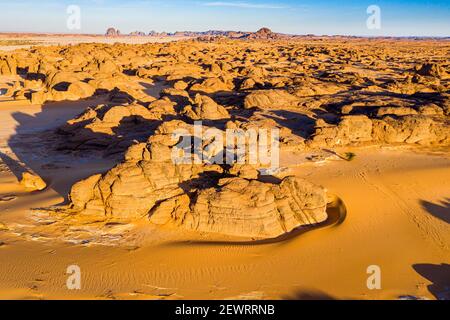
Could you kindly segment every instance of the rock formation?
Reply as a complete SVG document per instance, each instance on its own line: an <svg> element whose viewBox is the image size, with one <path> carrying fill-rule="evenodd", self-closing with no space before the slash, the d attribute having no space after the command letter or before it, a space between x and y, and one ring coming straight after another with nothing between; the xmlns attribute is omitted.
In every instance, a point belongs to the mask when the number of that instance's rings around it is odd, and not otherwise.
<svg viewBox="0 0 450 320"><path fill-rule="evenodd" d="M211 98L207 96L203 96L198 93L195 97L195 102L194 106L187 106L184 110L184 114L188 117L193 120L213 120L228 119L230 116L228 112L224 107L219 105Z"/></svg>
<svg viewBox="0 0 450 320"><path fill-rule="evenodd" d="M47 186L44 180L38 176L27 172L23 173L22 178L20 182L28 191L40 191L44 190Z"/></svg>
<svg viewBox="0 0 450 320"><path fill-rule="evenodd" d="M283 90L261 90L259 91L255 91L248 95L245 99L244 105L246 109L254 108L256 107L262 109L272 109L295 108L298 103L298 99L294 96Z"/></svg>
<svg viewBox="0 0 450 320"><path fill-rule="evenodd" d="M243 36L247 39L258 40L272 40L279 39L282 37L278 34L274 33L268 28L262 28L257 31L258 32L248 34L245 36Z"/></svg>
<svg viewBox="0 0 450 320"><path fill-rule="evenodd" d="M196 150L193 159L205 158L204 164L177 163L172 158L175 144L171 136L177 128L194 135L192 124L201 120L205 129L245 131L255 130L257 142L263 141L262 131L278 130L281 150L306 154L336 147L371 145L449 146L450 86L447 45L424 45L422 41L397 42L395 56L390 52L391 40L382 41L376 48L370 40L322 38L305 40L288 38L263 29L254 34L240 33L232 35L240 40L230 39L212 30L207 40L190 39L172 43L151 43L139 45L117 44L86 44L56 47L39 47L0 55L0 73L10 79L1 89L2 97L42 104L56 101L85 99L90 108L58 129L54 136L56 148L78 154L99 152L121 163L104 174L97 174L75 185L71 193L71 210L77 214L126 221L144 218L156 225L169 225L195 231L258 238L273 238L300 226L318 223L326 219L326 197L325 190L299 178L281 176L279 183L270 183L258 176L264 166L243 164L231 166L214 165L224 146L215 148L212 139L195 138L207 149L202 153ZM194 34L182 32L174 35L190 37ZM117 36L119 32L111 28L108 35Z"/></svg>
<svg viewBox="0 0 450 320"><path fill-rule="evenodd" d="M121 34L119 30L111 27L112 28L108 28L105 35L109 37L120 36Z"/></svg>
<svg viewBox="0 0 450 320"><path fill-rule="evenodd" d="M147 217L151 223L158 225L169 225L194 231L241 237L248 237L261 239L278 237L298 227L317 224L326 220L327 195L324 189L302 179L291 177L286 178L279 184L265 183L257 180L254 174L248 177L248 170L236 170L236 174L242 173L242 177L227 174L221 166L211 165L174 164L171 158L173 144L168 135L159 134L152 137L148 144L140 144L133 146L128 150L125 162L114 168L104 175L95 175L73 186L70 196L72 203L72 209L80 214L128 221Z"/></svg>

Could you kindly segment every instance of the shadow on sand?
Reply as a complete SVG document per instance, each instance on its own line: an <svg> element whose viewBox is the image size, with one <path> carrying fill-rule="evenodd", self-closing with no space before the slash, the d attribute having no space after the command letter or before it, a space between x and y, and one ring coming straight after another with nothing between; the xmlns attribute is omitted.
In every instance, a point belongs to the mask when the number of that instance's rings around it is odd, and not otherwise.
<svg viewBox="0 0 450 320"><path fill-rule="evenodd" d="M334 297L326 293L320 291L312 290L299 290L293 293L282 297L283 300L302 301L324 301L339 300Z"/></svg>
<svg viewBox="0 0 450 320"><path fill-rule="evenodd" d="M429 213L435 217L447 223L448 224L450 224L450 198L448 198L444 200L437 204L429 202L424 200L420 201L421 206Z"/></svg>
<svg viewBox="0 0 450 320"><path fill-rule="evenodd" d="M412 266L414 270L423 277L432 283L428 288L429 292L438 300L450 300L450 265L448 264L435 265L431 264L416 264Z"/></svg>
<svg viewBox="0 0 450 320"><path fill-rule="evenodd" d="M81 113L88 107L96 104L96 100L81 100L72 102L65 101L48 103L43 105L38 113L34 114L22 112L14 112L12 116L16 123L15 134L10 137L7 142L10 149L17 159L14 159L4 153L0 153L0 158L8 167L11 172L20 180L24 172L32 172L43 178L53 190L66 199L68 191L66 184L72 184L95 173L95 168L92 173L86 170L87 159L69 158L67 153L59 153L55 152L58 143L58 139L54 133L55 129ZM65 174L55 173L54 169L65 170ZM64 177L65 182L64 184L57 181L60 176ZM79 170L82 166L85 170Z"/></svg>

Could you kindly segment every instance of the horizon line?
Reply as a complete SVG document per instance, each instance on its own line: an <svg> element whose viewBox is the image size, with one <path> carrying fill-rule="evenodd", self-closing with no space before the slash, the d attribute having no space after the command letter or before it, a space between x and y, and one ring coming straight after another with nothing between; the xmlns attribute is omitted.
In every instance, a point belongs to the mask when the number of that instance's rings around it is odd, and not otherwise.
<svg viewBox="0 0 450 320"><path fill-rule="evenodd" d="M299 34L285 33L273 32L276 34L295 37L344 37L367 38L438 38L443 39L450 38L450 35L421 35L423 36L415 35L369 35L347 34L317 34L311 33ZM0 35L50 35L73 36L100 36L113 38L126 37L136 37L140 38L147 37L155 37L148 34L150 33L145 33L145 35L130 35L130 33L125 33L118 36L106 36L106 32L104 33L76 33L54 32L46 32L8 31L0 31ZM173 35L176 33L184 33L182 32L190 33L204 33L212 31L223 32L250 33L255 33L251 31L222 30L210 29L203 31L196 31L186 30L170 32L168 31L154 31L160 33L166 33L169 35ZM140 32L136 30L131 32ZM121 30L116 28L116 30Z"/></svg>

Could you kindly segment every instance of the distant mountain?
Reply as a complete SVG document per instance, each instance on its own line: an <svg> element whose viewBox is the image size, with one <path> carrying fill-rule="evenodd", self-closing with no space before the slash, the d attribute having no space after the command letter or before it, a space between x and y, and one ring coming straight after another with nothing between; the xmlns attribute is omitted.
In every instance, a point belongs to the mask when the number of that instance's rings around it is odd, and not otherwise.
<svg viewBox="0 0 450 320"><path fill-rule="evenodd" d="M256 32L228 31L211 30L202 32L184 31L179 31L172 33L151 31L147 34L141 31L132 32L127 36L134 36L167 37L185 37L209 39L209 38L222 37L234 39L263 39L267 40L285 38L290 36L273 32L267 28L262 28ZM106 36L121 36L120 31L113 28L109 28L106 33Z"/></svg>
<svg viewBox="0 0 450 320"><path fill-rule="evenodd" d="M136 32L132 32L128 35L131 36L146 36L146 33L144 32L138 31L134 31Z"/></svg>
<svg viewBox="0 0 450 320"><path fill-rule="evenodd" d="M277 33L273 33L270 29L266 28L261 28L261 29L254 33L250 33L244 36L247 39L269 40L272 39L279 39L285 37L287 36L285 36Z"/></svg>
<svg viewBox="0 0 450 320"><path fill-rule="evenodd" d="M120 30L116 29L111 27L112 28L108 28L106 32L106 36L119 36L121 35Z"/></svg>

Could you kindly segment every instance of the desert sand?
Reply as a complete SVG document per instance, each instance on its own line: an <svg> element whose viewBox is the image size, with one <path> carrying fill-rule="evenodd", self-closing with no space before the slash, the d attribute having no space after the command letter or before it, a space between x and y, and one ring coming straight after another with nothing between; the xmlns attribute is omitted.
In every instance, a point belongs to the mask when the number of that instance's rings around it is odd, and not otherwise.
<svg viewBox="0 0 450 320"><path fill-rule="evenodd" d="M55 34L49 34L45 35L41 34L0 34L0 51L9 52L21 49L28 49L34 46L53 46L58 45L62 46L67 45L74 45L84 43L102 43L109 44L120 43L133 44L156 43L160 43L177 41L186 39L190 37L174 36L170 37L154 36L139 37L137 36L123 36L107 37L99 35Z"/></svg>
<svg viewBox="0 0 450 320"><path fill-rule="evenodd" d="M258 34L248 40L211 39L182 41L168 44L82 44L68 47L40 46L32 51L26 48L0 54L0 187L0 299L448 299L450 295L450 150L449 43L445 41L421 41L360 39L259 39ZM257 175L262 166L175 165L165 158L174 147L167 138L177 127L189 128L197 120L221 130L252 127L281 129L280 169L269 176ZM72 265L80 266L82 290L68 290L66 269ZM367 288L368 266L381 267L381 290ZM20 182L25 171L37 179L25 184ZM35 187L45 181L46 188Z"/></svg>

